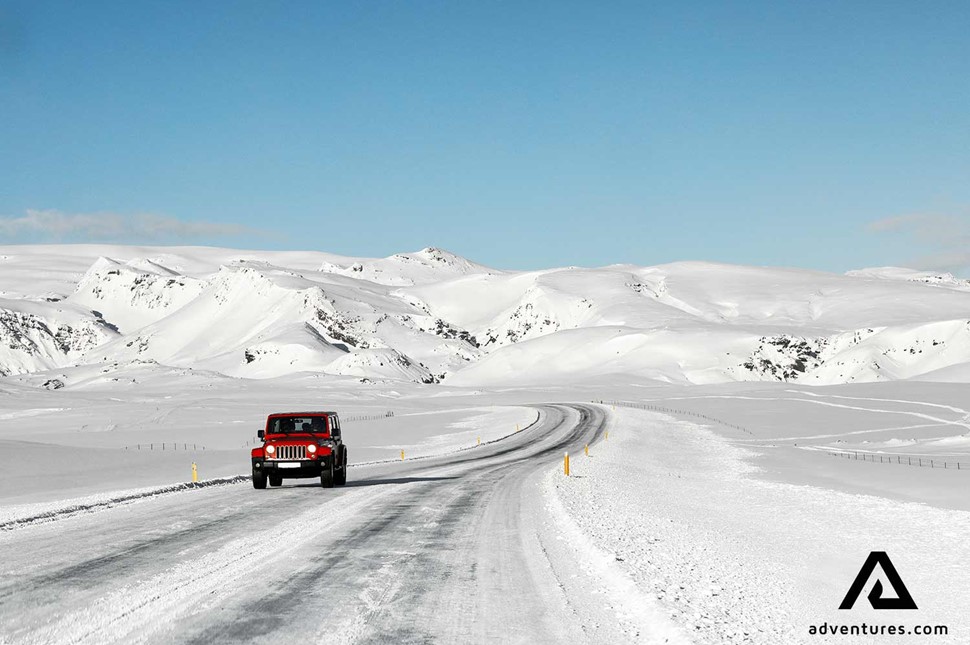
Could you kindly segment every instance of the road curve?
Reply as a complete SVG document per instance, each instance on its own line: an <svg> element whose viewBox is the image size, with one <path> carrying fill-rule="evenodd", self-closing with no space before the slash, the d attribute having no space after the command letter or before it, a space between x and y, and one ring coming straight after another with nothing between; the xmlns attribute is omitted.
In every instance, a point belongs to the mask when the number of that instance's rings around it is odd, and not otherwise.
<svg viewBox="0 0 970 645"><path fill-rule="evenodd" d="M347 487L326 490L308 482L255 492L247 483L189 491L5 532L0 537L0 643L223 643L293 641L340 643L397 642L583 642L623 636L612 631L608 602L583 592L579 571L550 521L539 490L541 477L566 449L577 454L583 445L597 440L605 428L605 412L597 406L539 405L540 420L531 428L494 443L435 458L352 468Z"/></svg>

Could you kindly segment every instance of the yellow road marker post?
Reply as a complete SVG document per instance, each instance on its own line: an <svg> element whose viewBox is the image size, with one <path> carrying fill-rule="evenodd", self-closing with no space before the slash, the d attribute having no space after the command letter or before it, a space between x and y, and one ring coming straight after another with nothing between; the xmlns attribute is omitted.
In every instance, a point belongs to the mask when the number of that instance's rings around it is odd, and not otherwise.
<svg viewBox="0 0 970 645"><path fill-rule="evenodd" d="M195 462L193 462L192 465L192 480L193 484L198 482L198 477L197 466Z"/></svg>
<svg viewBox="0 0 970 645"><path fill-rule="evenodd" d="M569 456L567 451L564 455L564 474L568 477L570 473L569 462Z"/></svg>
<svg viewBox="0 0 970 645"><path fill-rule="evenodd" d="M587 443L584 448L585 455L588 456L589 454L589 447Z"/></svg>
<svg viewBox="0 0 970 645"><path fill-rule="evenodd" d="M405 452L402 448L400 455L401 455L401 459L402 461L405 460Z"/></svg>

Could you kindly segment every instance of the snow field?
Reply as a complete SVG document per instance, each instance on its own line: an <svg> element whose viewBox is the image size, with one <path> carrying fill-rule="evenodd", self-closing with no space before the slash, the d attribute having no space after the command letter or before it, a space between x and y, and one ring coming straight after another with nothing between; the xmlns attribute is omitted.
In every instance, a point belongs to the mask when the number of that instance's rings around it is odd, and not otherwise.
<svg viewBox="0 0 970 645"><path fill-rule="evenodd" d="M970 498L966 494L970 471L906 466L906 459L955 463L970 463L970 447L964 386L938 383L895 382L795 389L789 386L740 386L685 389L670 391L656 404L702 415L725 422L709 424L715 432L759 453L754 462L759 468L757 478L818 486L847 492L873 494L903 501L923 502L943 508L970 511ZM850 452L886 458L883 464L836 458L829 454ZM895 463L897 456L904 464Z"/></svg>
<svg viewBox="0 0 970 645"><path fill-rule="evenodd" d="M482 407L447 411L419 412L393 417L392 423L418 428L422 431L402 432L400 437L406 439L407 443L393 443L377 446L365 446L369 454L381 453L377 459L396 459L399 451L404 450L407 458L427 457L453 451L469 449L478 445L496 441L517 431L522 431L538 420L538 413L531 408L517 407ZM384 432L378 440L389 441L397 438ZM445 430L437 434L423 434L437 430ZM413 437L421 437L421 442L415 441Z"/></svg>
<svg viewBox="0 0 970 645"><path fill-rule="evenodd" d="M202 380L202 388L183 384L187 377L174 375L156 378L135 396L123 398L111 390L19 390L17 398L0 399L0 449L15 457L0 472L0 506L42 503L149 487L165 486L191 480L191 464L196 462L201 480L250 473L249 449L259 444L256 435L270 412L333 409L341 414L351 464L398 459L403 448L408 459L466 449L509 435L535 421L536 413L531 407L482 405L468 408L468 400L401 399L392 392L351 386L335 390L304 381L246 381L235 379Z"/></svg>
<svg viewBox="0 0 970 645"><path fill-rule="evenodd" d="M756 455L703 426L662 414L617 408L609 439L590 447L590 457L572 456L570 478L563 477L560 464L547 475L548 491L593 544L598 557L609 556L643 596L657 601L697 643L812 643L807 626L824 622L843 624L945 624L951 633L933 642L967 643L970 623L962 604L970 594L970 582L966 562L970 561L970 513L833 490L761 480L749 460ZM920 608L919 612L872 611L863 599L851 613L836 609L870 550L886 550ZM880 642L859 637L852 642ZM919 642L903 637L892 642Z"/></svg>

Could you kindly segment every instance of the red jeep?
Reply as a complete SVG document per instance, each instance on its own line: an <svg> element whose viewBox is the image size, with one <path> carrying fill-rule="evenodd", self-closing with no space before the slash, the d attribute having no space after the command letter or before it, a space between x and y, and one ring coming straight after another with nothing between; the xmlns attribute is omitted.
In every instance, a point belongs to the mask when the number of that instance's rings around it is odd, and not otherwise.
<svg viewBox="0 0 970 645"><path fill-rule="evenodd" d="M254 448L251 454L252 460L253 486L257 489L265 489L268 481L271 486L281 486L283 478L301 478L320 477L321 485L326 488L346 484L347 450L342 441L339 417L335 411L283 413L272 414L268 417L265 430L259 430L258 436L264 442L262 447Z"/></svg>

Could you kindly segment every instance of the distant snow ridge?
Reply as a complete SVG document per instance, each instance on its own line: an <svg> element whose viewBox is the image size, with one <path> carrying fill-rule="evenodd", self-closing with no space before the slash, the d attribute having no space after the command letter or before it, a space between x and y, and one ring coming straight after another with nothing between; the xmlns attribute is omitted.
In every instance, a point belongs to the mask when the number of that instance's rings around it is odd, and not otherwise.
<svg viewBox="0 0 970 645"><path fill-rule="evenodd" d="M362 261L356 260L342 265L329 260L323 262L319 268L320 272L337 274L391 286L409 286L434 283L452 277L481 273L485 274L498 273L493 270L446 251L431 246L418 252L397 254L388 258Z"/></svg>
<svg viewBox="0 0 970 645"><path fill-rule="evenodd" d="M609 378L680 383L710 383L744 380L791 381L816 384L919 378L970 381L970 282L953 276L895 268L863 269L846 275L688 261L644 268L632 265L519 272L496 271L435 247L379 259L345 257L317 252L261 252L189 247L88 246L0 247L0 286L15 297L0 300L0 376L35 374L23 383L57 389L92 385L96 366L109 365L113 383L132 370L129 385L167 369L244 378L273 378L303 372L366 382L385 380L473 387L486 384L554 383Z"/></svg>
<svg viewBox="0 0 970 645"><path fill-rule="evenodd" d="M204 281L180 275L176 272L147 259L139 258L123 263L102 257L97 260L79 282L74 294L69 297L70 301L99 312L108 318L122 332L131 332L163 318L198 296L205 285Z"/></svg>
<svg viewBox="0 0 970 645"><path fill-rule="evenodd" d="M266 262L246 260L222 265L215 274L199 280L192 278L165 278L165 283L151 283L160 294L176 287L181 296L191 289L194 296L185 303L169 300L146 300L157 304L157 319L145 326L130 325L134 331L92 353L92 359L123 361L150 358L164 364L213 370L233 376L270 378L304 370L339 375L368 375L378 378L406 379L421 383L438 381L445 373L477 357L476 341L470 334L392 295L385 286L365 281L292 270ZM119 281L116 267L106 268L102 262L84 281L86 293L100 303L105 281L123 284L122 294L136 293L142 274ZM128 310L111 309L114 315L129 322L128 312L145 302L146 298L128 301ZM384 360L374 360L369 350L393 350ZM363 353L359 360L343 359L346 353ZM110 303L126 302L119 298L110 298Z"/></svg>
<svg viewBox="0 0 970 645"><path fill-rule="evenodd" d="M80 310L63 303L38 303L27 301L0 300L0 376L31 373L65 366L77 361L87 351L117 337L117 331L94 313Z"/></svg>
<svg viewBox="0 0 970 645"><path fill-rule="evenodd" d="M970 291L970 280L958 278L947 272L940 273L915 270L897 267L882 267L857 270L846 272L847 276L878 279L896 280L918 282Z"/></svg>
<svg viewBox="0 0 970 645"><path fill-rule="evenodd" d="M439 381L426 367L414 363L412 359L394 349L373 349L350 353L337 359L330 364L327 371L333 374L348 375L366 378L375 378L402 379L427 383L435 383Z"/></svg>

